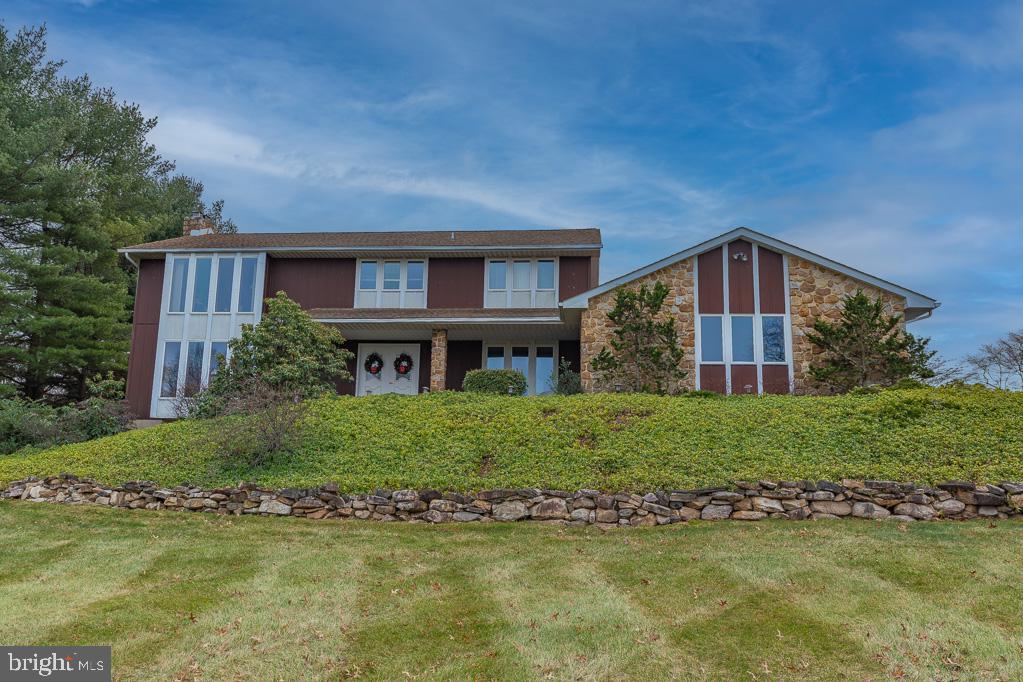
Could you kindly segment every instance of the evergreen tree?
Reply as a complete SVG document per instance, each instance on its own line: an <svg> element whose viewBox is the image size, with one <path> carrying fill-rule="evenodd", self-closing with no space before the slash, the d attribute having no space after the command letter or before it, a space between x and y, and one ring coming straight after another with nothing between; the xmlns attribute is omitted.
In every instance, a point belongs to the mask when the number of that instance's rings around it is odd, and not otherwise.
<svg viewBox="0 0 1023 682"><path fill-rule="evenodd" d="M145 139L157 122L144 117L136 105L118 102L112 90L94 86L86 75L70 79L59 74L64 62L46 60L45 28L23 29L13 36L0 23L0 385L15 387L25 398L61 401L85 398L87 377L110 371L123 373L127 363L128 321L134 275L117 256L116 247L180 234L183 218L202 205L202 185L188 178L170 176L174 164L163 160ZM234 226L221 217L222 202L210 207L225 230Z"/></svg>
<svg viewBox="0 0 1023 682"><path fill-rule="evenodd" d="M881 299L871 300L861 289L856 294L845 298L840 319L834 324L819 317L814 323L813 331L807 333L807 339L823 352L822 361L810 367L811 377L836 392L845 392L853 388L873 385L890 386L903 379L924 380L935 375L929 364L936 351L927 350L929 339L916 337L902 329L902 316L886 314Z"/></svg>
<svg viewBox="0 0 1023 682"><path fill-rule="evenodd" d="M650 288L643 284L638 291L619 289L616 294L614 309L606 315L614 326L609 350L606 346L590 363L605 389L618 384L624 390L632 392L674 393L679 390L679 382L687 375L680 367L684 352L679 343L675 319L669 315L661 318L660 313L670 290L659 280Z"/></svg>

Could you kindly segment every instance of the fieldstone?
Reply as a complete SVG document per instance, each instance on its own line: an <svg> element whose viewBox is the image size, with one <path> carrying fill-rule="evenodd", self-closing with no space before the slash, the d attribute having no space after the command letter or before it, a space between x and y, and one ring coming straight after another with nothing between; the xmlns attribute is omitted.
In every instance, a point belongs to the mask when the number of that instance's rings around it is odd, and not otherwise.
<svg viewBox="0 0 1023 682"><path fill-rule="evenodd" d="M793 500L782 500L782 505L785 511L790 511L799 508L805 507L809 504L806 500L800 499Z"/></svg>
<svg viewBox="0 0 1023 682"><path fill-rule="evenodd" d="M312 511L306 514L306 518L316 520L322 519L330 513L328 509L324 508L320 508Z"/></svg>
<svg viewBox="0 0 1023 682"><path fill-rule="evenodd" d="M842 518L842 517L832 514L820 512L814 512L811 517L815 520L837 520Z"/></svg>
<svg viewBox="0 0 1023 682"><path fill-rule="evenodd" d="M671 510L667 507L646 501L643 504L641 508L649 512L662 515L669 516L671 515Z"/></svg>
<svg viewBox="0 0 1023 682"><path fill-rule="evenodd" d="M755 521L763 519L767 517L766 513L758 511L737 511L732 514L731 518L737 520Z"/></svg>
<svg viewBox="0 0 1023 682"><path fill-rule="evenodd" d="M591 510L587 508L577 508L572 511L570 515L571 520L576 521L584 522L588 522L590 518Z"/></svg>
<svg viewBox="0 0 1023 682"><path fill-rule="evenodd" d="M657 525L657 519L656 515L650 514L643 516L634 516L630 521L631 526L653 526Z"/></svg>
<svg viewBox="0 0 1023 682"><path fill-rule="evenodd" d="M617 523L618 519L618 512L613 509L600 508L596 510L595 519L597 523Z"/></svg>
<svg viewBox="0 0 1023 682"><path fill-rule="evenodd" d="M784 511L784 506L780 500L763 497L754 497L752 500L752 506L754 511L763 513L780 512Z"/></svg>
<svg viewBox="0 0 1023 682"><path fill-rule="evenodd" d="M849 515L852 511L852 507L848 502L840 501L813 501L810 506L816 517L817 514L824 514L837 517Z"/></svg>
<svg viewBox="0 0 1023 682"><path fill-rule="evenodd" d="M903 515L922 520L929 520L933 518L935 514L934 510L929 506L910 502L906 502L898 505L893 509L894 515Z"/></svg>
<svg viewBox="0 0 1023 682"><path fill-rule="evenodd" d="M809 507L801 507L789 511L787 515L788 519L793 520L803 520L807 519L811 516L811 512Z"/></svg>
<svg viewBox="0 0 1023 682"><path fill-rule="evenodd" d="M431 511L435 511L448 513L452 513L456 511L458 507L457 503L451 500L439 499L435 499L429 502L429 507Z"/></svg>
<svg viewBox="0 0 1023 682"><path fill-rule="evenodd" d="M435 509L430 509L422 515L422 518L427 521L433 523L441 523L449 521L452 519L453 515L452 513Z"/></svg>
<svg viewBox="0 0 1023 682"><path fill-rule="evenodd" d="M994 494L986 492L975 492L961 491L956 493L956 497L961 501L965 503L980 506L998 506L1004 503L1005 497L1001 495Z"/></svg>
<svg viewBox="0 0 1023 682"><path fill-rule="evenodd" d="M823 491L830 492L834 494L839 494L844 492L845 488L838 484L825 480L821 480L816 482L816 487L818 491Z"/></svg>
<svg viewBox="0 0 1023 682"><path fill-rule="evenodd" d="M533 506L530 512L531 517L539 520L552 519L563 519L568 518L568 511L566 503L564 499L557 497L549 498Z"/></svg>
<svg viewBox="0 0 1023 682"><path fill-rule="evenodd" d="M578 497L573 502L573 507L576 509L585 509L587 510L595 508L596 504L594 500L588 497Z"/></svg>
<svg viewBox="0 0 1023 682"><path fill-rule="evenodd" d="M292 505L294 510L309 510L322 508L326 505L318 498L309 496L311 497L304 497L298 500Z"/></svg>
<svg viewBox="0 0 1023 682"><path fill-rule="evenodd" d="M1023 508L1023 494L1014 494L1009 497L1009 503L1013 506L1017 508Z"/></svg>
<svg viewBox="0 0 1023 682"><path fill-rule="evenodd" d="M856 517L870 519L883 519L888 517L891 513L888 509L870 502L856 502L853 506L852 515Z"/></svg>
<svg viewBox="0 0 1023 682"><path fill-rule="evenodd" d="M977 510L978 516L991 518L992 517L998 517L999 513L997 507L991 506L979 506Z"/></svg>
<svg viewBox="0 0 1023 682"><path fill-rule="evenodd" d="M683 507L675 511L675 514L683 521L688 521L701 518L701 511L688 507Z"/></svg>
<svg viewBox="0 0 1023 682"><path fill-rule="evenodd" d="M999 485L1004 491L1010 495L1018 495L1023 494L1023 484L1019 484L1007 482L1001 482Z"/></svg>
<svg viewBox="0 0 1023 682"><path fill-rule="evenodd" d="M274 499L262 501L259 507L259 512L278 515L290 515L292 508L288 505Z"/></svg>
<svg viewBox="0 0 1023 682"><path fill-rule="evenodd" d="M745 494L729 491L719 491L721 492L716 492L711 495L712 500L730 503L735 503L745 498Z"/></svg>
<svg viewBox="0 0 1023 682"><path fill-rule="evenodd" d="M354 516L359 519L364 520L368 519L372 516L372 512L367 509L359 509L354 512Z"/></svg>
<svg viewBox="0 0 1023 682"><path fill-rule="evenodd" d="M455 513L454 513L452 517L454 521L459 522L469 522L480 521L481 515L464 511L460 511Z"/></svg>
<svg viewBox="0 0 1023 682"><path fill-rule="evenodd" d="M190 510L195 510L203 508L204 504L204 499L200 498L190 498L184 501L183 507ZM290 506L287 512L284 513L290 513Z"/></svg>
<svg viewBox="0 0 1023 682"><path fill-rule="evenodd" d="M614 496L608 495L599 495L596 499L596 506L601 509L609 510L610 509L614 509L615 504L615 500Z"/></svg>
<svg viewBox="0 0 1023 682"><path fill-rule="evenodd" d="M727 519L732 513L732 507L729 505L717 505L711 504L703 507L700 517L705 520L716 520Z"/></svg>
<svg viewBox="0 0 1023 682"><path fill-rule="evenodd" d="M761 493L761 496L776 499L794 499L799 495L801 491L791 488L779 488L774 490L766 490Z"/></svg>
<svg viewBox="0 0 1023 682"><path fill-rule="evenodd" d="M805 499L812 501L833 501L835 498L835 493L830 491L820 490L821 491L810 492L806 493Z"/></svg>
<svg viewBox="0 0 1023 682"><path fill-rule="evenodd" d="M494 506L492 510L492 516L495 520L502 521L516 521L529 515L528 509L524 503L516 500L500 503Z"/></svg>
<svg viewBox="0 0 1023 682"><path fill-rule="evenodd" d="M395 491L392 495L392 499L394 503L411 503L419 500L419 493L415 490L406 489Z"/></svg>
<svg viewBox="0 0 1023 682"><path fill-rule="evenodd" d="M932 506L944 516L953 516L962 513L966 507L965 503L953 498L952 498L936 502Z"/></svg>
<svg viewBox="0 0 1023 682"><path fill-rule="evenodd" d="M908 515L900 514L893 514L883 519L887 521L904 522L914 522L918 520L918 519Z"/></svg>

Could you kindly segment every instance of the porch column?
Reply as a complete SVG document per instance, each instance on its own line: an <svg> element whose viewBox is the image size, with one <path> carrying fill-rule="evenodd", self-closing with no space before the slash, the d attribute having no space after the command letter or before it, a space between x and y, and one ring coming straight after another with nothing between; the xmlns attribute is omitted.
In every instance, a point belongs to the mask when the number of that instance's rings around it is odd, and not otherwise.
<svg viewBox="0 0 1023 682"><path fill-rule="evenodd" d="M447 329L435 329L432 331L431 346L431 354L430 382L429 387L431 392L443 391L446 387L447 359Z"/></svg>

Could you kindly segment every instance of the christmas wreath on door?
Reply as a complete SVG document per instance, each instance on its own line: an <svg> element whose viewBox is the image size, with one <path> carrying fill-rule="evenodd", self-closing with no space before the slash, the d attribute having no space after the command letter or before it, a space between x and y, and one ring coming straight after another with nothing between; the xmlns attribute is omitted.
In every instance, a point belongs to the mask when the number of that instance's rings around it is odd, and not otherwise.
<svg viewBox="0 0 1023 682"><path fill-rule="evenodd" d="M408 378L414 366L413 358L408 353L400 353L395 359L393 365L396 373L398 377L403 377Z"/></svg>
<svg viewBox="0 0 1023 682"><path fill-rule="evenodd" d="M366 358L364 364L365 371L372 376L379 377L384 365L382 357L377 352L372 352Z"/></svg>

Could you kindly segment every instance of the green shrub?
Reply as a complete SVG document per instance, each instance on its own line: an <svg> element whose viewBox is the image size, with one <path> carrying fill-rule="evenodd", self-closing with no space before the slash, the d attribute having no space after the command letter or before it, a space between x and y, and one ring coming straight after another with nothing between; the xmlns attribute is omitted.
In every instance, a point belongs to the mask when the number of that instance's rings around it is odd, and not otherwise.
<svg viewBox="0 0 1023 682"><path fill-rule="evenodd" d="M716 392L705 390L692 390L694 391L689 391L683 394L684 397L693 398L700 398L715 399L724 398L724 395Z"/></svg>
<svg viewBox="0 0 1023 682"><path fill-rule="evenodd" d="M468 392L504 395L523 395L527 389L526 379L521 371L509 369L476 369L466 373L463 383L463 389Z"/></svg>
<svg viewBox="0 0 1023 682"><path fill-rule="evenodd" d="M133 416L124 401L90 398L76 405L55 408L45 403L17 398L0 401L0 454L10 453L29 446L42 447L79 442L115 434L125 430L131 423Z"/></svg>
<svg viewBox="0 0 1023 682"><path fill-rule="evenodd" d="M582 392L581 375L572 369L571 365L565 358L561 358L558 369L551 378L551 383L554 387L554 393L558 395L574 395Z"/></svg>

